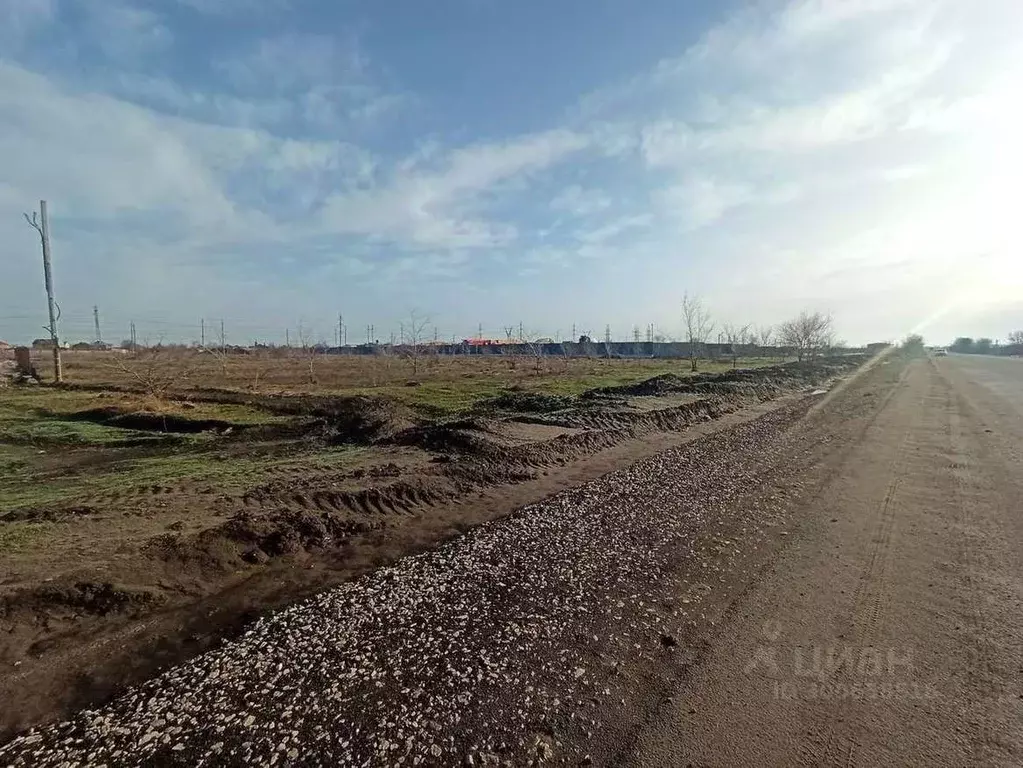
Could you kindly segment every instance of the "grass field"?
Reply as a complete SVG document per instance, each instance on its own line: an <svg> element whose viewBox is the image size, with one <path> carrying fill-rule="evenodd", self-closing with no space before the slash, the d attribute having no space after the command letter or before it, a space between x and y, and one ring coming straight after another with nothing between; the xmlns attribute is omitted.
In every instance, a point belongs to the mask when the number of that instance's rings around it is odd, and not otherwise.
<svg viewBox="0 0 1023 768"><path fill-rule="evenodd" d="M181 397L197 390L225 390L250 393L339 395L366 394L390 397L432 414L452 413L468 409L476 402L508 389L575 395L592 388L631 383L669 372L683 375L689 371L688 360L644 359L543 358L538 369L534 358L496 355L468 356L427 355L420 358L415 372L411 361L393 355L310 355L298 350L253 351L249 354L217 355L190 350L155 350L141 350L137 356L92 351L68 352L64 355L65 380L70 384L92 388L121 388L163 397L169 395ZM52 359L45 352L36 352L34 362L45 380L52 380ZM700 360L700 372L720 372L733 366L731 360ZM739 365L749 367L780 363L780 359L742 358Z"/></svg>
<svg viewBox="0 0 1023 768"><path fill-rule="evenodd" d="M241 489L272 472L286 471L288 462L312 469L319 463L336 467L344 452L316 442L274 438L273 428L303 423L303 398L368 395L406 407L412 420L422 423L456 417L472 411L484 401L506 391L574 396L593 388L632 383L665 373L687 374L688 360L545 359L538 370L534 359L497 356L435 356L422 359L415 374L408 360L383 356L237 354L217 356L190 351L143 350L136 356L91 351L67 352L64 357L66 387L10 386L0 389L0 512L87 499L117 490L159 487L184 481L229 490ZM265 397L294 398L298 405L283 416ZM33 360L46 382L50 376L50 356L39 351ZM731 368L731 361L701 361L700 370L714 372ZM241 434L251 427L269 428L270 435L250 440ZM750 367L780 362L776 360L744 359L740 365ZM347 445L344 461L349 462L362 449ZM239 402L220 402L227 393ZM11 542L0 541L0 551Z"/></svg>

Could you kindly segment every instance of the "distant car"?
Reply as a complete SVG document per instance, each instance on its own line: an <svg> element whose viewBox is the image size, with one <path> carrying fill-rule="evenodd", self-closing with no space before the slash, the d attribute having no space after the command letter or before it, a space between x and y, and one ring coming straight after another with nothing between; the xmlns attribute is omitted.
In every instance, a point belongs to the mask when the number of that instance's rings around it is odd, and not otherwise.
<svg viewBox="0 0 1023 768"><path fill-rule="evenodd" d="M934 351L934 355L937 356L947 356L948 354L947 350L942 348L941 349L937 349Z"/></svg>

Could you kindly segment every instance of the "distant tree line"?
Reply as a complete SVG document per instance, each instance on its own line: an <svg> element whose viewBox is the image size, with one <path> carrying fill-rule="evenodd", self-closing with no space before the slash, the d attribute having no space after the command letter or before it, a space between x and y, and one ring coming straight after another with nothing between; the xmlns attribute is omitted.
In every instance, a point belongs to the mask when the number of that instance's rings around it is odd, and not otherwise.
<svg viewBox="0 0 1023 768"><path fill-rule="evenodd" d="M1017 355L1023 355L1023 331L1014 331L1009 333L1007 343L1002 344L990 338L984 337L975 339L970 337L959 337L949 346L949 351L961 354Z"/></svg>

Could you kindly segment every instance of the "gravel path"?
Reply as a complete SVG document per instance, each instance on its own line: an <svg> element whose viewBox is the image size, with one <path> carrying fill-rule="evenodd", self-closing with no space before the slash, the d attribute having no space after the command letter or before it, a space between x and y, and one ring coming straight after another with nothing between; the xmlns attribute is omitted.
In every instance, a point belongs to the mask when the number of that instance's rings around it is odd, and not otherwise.
<svg viewBox="0 0 1023 768"><path fill-rule="evenodd" d="M91 765L524 765L566 760L587 764L586 747L561 741L566 727L586 738L604 727L598 714L626 700L628 680L612 673L622 658L657 653L674 644L669 627L691 611L688 597L672 603L658 574L691 551L694 535L726 505L757 491L774 468L787 428L806 411L806 400L650 459L476 529L438 549L406 559L261 620L237 640L166 673L98 711L81 713L75 720L27 733L0 749L0 764L24 766ZM769 506L754 511L770 516Z"/></svg>

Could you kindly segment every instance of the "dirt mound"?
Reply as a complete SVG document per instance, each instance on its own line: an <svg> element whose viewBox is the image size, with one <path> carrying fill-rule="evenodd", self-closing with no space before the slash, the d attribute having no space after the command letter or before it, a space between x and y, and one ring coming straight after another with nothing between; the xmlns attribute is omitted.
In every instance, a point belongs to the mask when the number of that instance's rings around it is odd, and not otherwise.
<svg viewBox="0 0 1023 768"><path fill-rule="evenodd" d="M740 405L737 400L704 399L672 408L649 412L592 413L582 410L555 419L560 423L564 421L586 429L563 434L548 440L520 445L504 445L487 443L485 449L460 457L445 466L444 472L462 492L499 483L516 483L535 478L538 472L546 468L565 465L581 457L599 452L631 438L657 431L678 431L698 422L710 420L738 409Z"/></svg>
<svg viewBox="0 0 1023 768"><path fill-rule="evenodd" d="M328 512L315 512L308 510L286 509L270 514L254 515L248 512L240 512L223 525L219 532L229 539L247 547L242 556L247 561L260 561L266 558L292 554L310 549L331 547L354 535L367 532L377 526L361 521L350 520Z"/></svg>
<svg viewBox="0 0 1023 768"><path fill-rule="evenodd" d="M305 410L299 413L310 413L319 419L324 438L330 443L374 443L391 439L397 434L414 426L411 411L401 404L386 398L357 395L343 398L310 398Z"/></svg>
<svg viewBox="0 0 1023 768"><path fill-rule="evenodd" d="M20 611L30 611L34 613L51 616L66 614L82 614L104 616L113 613L147 610L163 601L161 594L154 590L117 587L110 583L82 582L70 584L49 584L30 590L15 593L0 598L0 618L5 619Z"/></svg>
<svg viewBox="0 0 1023 768"><path fill-rule="evenodd" d="M390 441L395 445L412 446L439 453L478 453L487 451L487 442L483 434L487 429L487 425L483 420L470 418L441 423L408 428L393 436Z"/></svg>
<svg viewBox="0 0 1023 768"><path fill-rule="evenodd" d="M671 373L667 373L642 381L633 384L599 388L584 392L583 397L592 397L598 395L617 395L636 396L657 395L684 392L693 384L689 377L682 377Z"/></svg>
<svg viewBox="0 0 1023 768"><path fill-rule="evenodd" d="M783 392L814 385L854 368L863 362L862 356L846 356L812 361L787 363L782 365L745 369L736 369L722 373L706 373L689 376L681 376L669 373L631 384L596 388L581 394L582 398L590 399L611 396L641 396L675 394L718 395L741 395L768 398Z"/></svg>
<svg viewBox="0 0 1023 768"><path fill-rule="evenodd" d="M555 395L543 393L508 390L493 397L480 401L476 406L476 410L483 412L498 410L517 413L547 413L571 407L577 402L574 397L563 395Z"/></svg>

